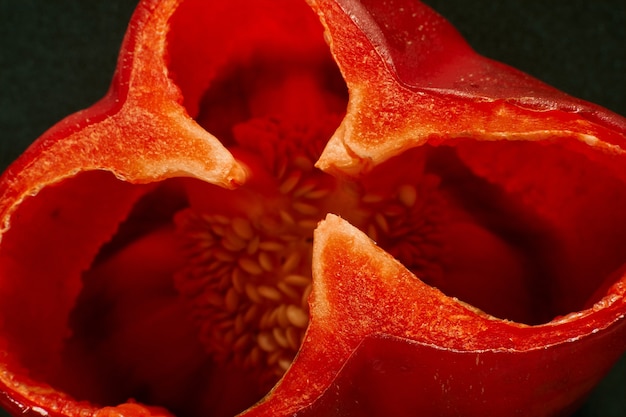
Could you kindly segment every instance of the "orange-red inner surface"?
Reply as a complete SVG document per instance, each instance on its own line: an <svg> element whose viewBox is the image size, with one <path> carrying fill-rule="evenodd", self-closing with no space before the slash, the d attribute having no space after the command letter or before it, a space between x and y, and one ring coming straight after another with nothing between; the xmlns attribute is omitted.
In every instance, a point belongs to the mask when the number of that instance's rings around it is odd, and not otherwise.
<svg viewBox="0 0 626 417"><path fill-rule="evenodd" d="M228 191L191 179L174 179L151 185L129 185L104 172L85 172L26 199L14 214L0 250L0 276L7 277L0 296L11 369L95 405L114 405L131 399L165 407L179 416L227 416L246 409L266 393L247 372L213 361L198 342L196 324L188 319L192 308L179 295L171 278L186 262L172 223L176 212L189 207L205 212L249 214L276 194L277 184L266 164L271 159L268 142L241 141L234 132L252 119L269 120L274 118L315 129L329 116L338 122L347 105L347 90L324 42L320 24L304 3L284 2L223 2L219 4L186 0L172 18L169 36L169 74L180 88L190 115L231 150L250 169L251 179L238 190ZM535 325L586 307L602 295L595 292L617 278L614 274L626 261L626 186L601 164L603 156L590 149L577 153L559 145L558 137L546 137L545 143L496 141L483 144L468 136L445 146L424 146L395 157L359 178L332 178L318 171L316 175L338 190L347 183L364 194L384 195L387 199L369 206L383 213L399 186L412 185L418 190L417 203L425 206L408 224L393 225L392 232L406 227L406 231L379 235L376 243L396 257L426 283L498 317ZM339 201L332 209L362 228L368 224L352 212L354 205ZM311 146L319 155L327 138L317 136ZM421 256L412 255L411 247L419 247Z"/></svg>

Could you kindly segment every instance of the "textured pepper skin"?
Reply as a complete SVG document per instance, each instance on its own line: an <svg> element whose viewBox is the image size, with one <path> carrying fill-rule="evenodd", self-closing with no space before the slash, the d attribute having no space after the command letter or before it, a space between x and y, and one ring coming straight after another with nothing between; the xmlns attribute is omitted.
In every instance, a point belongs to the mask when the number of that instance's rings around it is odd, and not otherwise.
<svg viewBox="0 0 626 417"><path fill-rule="evenodd" d="M614 281L602 300L590 308L544 325L530 327L492 319L421 283L354 229L332 216L318 229L314 251L314 276L317 280L311 300L311 323L300 353L289 372L264 401L243 415L456 415L485 415L485 402L492 415L508 415L522 408L526 415L554 415L571 411L624 350L624 277ZM4 261L1 271L3 282L15 275L33 276L53 267L52 279L88 265L93 253L150 183L184 174L229 188L245 181L245 173L230 154L192 121L180 103L179 92L161 68L167 17L174 13L175 2L142 2L134 16L110 93L100 103L61 122L34 144L2 177L3 255L18 264ZM374 165L424 143L444 143L469 134L474 140L532 140L549 132L575 148L593 147L611 172L623 179L622 157L625 119L564 95L513 70L475 55L443 20L417 3L402 4L405 14L376 9L377 2L310 2L328 31L332 50L351 93L347 115L318 164L322 169L354 175ZM14 358L8 357L3 365L4 403L11 411L75 415L84 407L93 414L156 415L161 411L130 404L110 409L75 403L61 393L44 388L20 373ZM40 265L25 265L34 252L43 253L45 248L32 247L31 237L43 229L50 234L75 233L71 240L76 248L93 247L87 252L67 247L84 258L42 260ZM398 48L417 36L413 22L402 20L416 12L436 35L403 52ZM61 208L75 213L75 223L58 225L45 218L33 224L31 213L46 212L52 217ZM64 181L72 181L73 190L84 190L85 201L67 202L63 195L45 191ZM440 45L455 59L450 67L435 52ZM71 299L78 289L70 284L55 295ZM65 313L50 317L51 327L60 326ZM106 198L94 201L93 189L106 190ZM2 296L6 311L19 302ZM19 291L19 283L7 284L8 291ZM385 31L387 27L398 28L398 34ZM77 172L91 172L75 179ZM113 172L115 178L97 171ZM413 386L423 390L416 396Z"/></svg>

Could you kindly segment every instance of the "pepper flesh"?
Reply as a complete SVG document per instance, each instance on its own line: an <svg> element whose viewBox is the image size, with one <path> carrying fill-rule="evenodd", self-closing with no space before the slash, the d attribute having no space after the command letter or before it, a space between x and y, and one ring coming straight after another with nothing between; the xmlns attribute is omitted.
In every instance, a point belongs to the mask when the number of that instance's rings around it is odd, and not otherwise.
<svg viewBox="0 0 626 417"><path fill-rule="evenodd" d="M466 415L472 412L466 385L469 376L459 373L457 362L469 370L473 358L482 371L498 366L521 378L531 363L542 370L546 360L566 375L550 372L550 381L566 381L571 357L594 357L585 363L589 374L600 375L623 348L623 282L613 278L594 309L540 326L529 328L484 317L435 291L426 291L414 280L342 223L331 217L318 231L313 267L317 286L311 301L311 323L299 355L285 377L261 404L246 413L252 415L328 414L368 410L399 415L429 410L407 392L395 389L408 383L424 385L421 377L451 374L448 380L460 403L467 403ZM477 57L440 18L418 4L404 4L405 15L376 9L376 3L321 2L312 4L325 25L332 50L351 93L346 116L317 164L322 169L340 175L363 175L391 158L422 145L455 145L464 164L493 183L522 196L527 205L540 200L543 211L553 214L559 207L548 199L530 196L523 184L524 176L512 177L505 168L493 163L504 153L527 155L533 149L520 146L502 149L477 146L461 139L485 140L552 141L564 149L573 164L578 154L597 159L608 173L598 178L617 178L618 186L624 180L620 162L624 125L623 119L567 97L509 69ZM177 105L181 99L171 80L154 68L163 68L164 33L176 4L144 2L138 9L110 95L94 108L65 121L50 132L4 175L3 221L12 225L3 240L2 277L49 275L49 283L10 283L4 311L18 311L9 295L27 291L19 285L50 285L49 292L61 295L60 307L49 319L49 333L21 335L16 321L9 319L5 329L14 340L22 338L23 358L38 357L37 347L52 340L49 356L62 341L64 323L81 284L63 277L80 275L141 196L152 190L153 186L131 186L95 170L106 170L131 183L152 183L183 174L228 187L247 181L244 170L231 154L186 115L195 112L187 93L195 90L180 84L187 107ZM82 409L107 413L93 405L76 404L55 390L30 388L37 384L10 370L6 391L17 391L38 406L71 415ZM431 42L442 42L455 58L455 65L447 67L430 42L416 42L418 50L399 54L394 46L408 44L401 29L419 27L401 19L419 13L427 26L438 28ZM80 257L71 259L42 259L38 265L24 266L33 252L44 257L46 247L34 248L31 237L43 230ZM459 328L442 324L443 334L411 328L411 324L438 321L414 306L415 299L445 307L444 320L458 315ZM554 402L554 411L571 406L590 387L583 381ZM535 392L523 392L513 377L518 402L547 402ZM556 228L564 233L582 219L577 212L569 212ZM387 294L394 294L379 310L366 310L357 315L358 307L376 307L370 299L387 299ZM383 317L372 325L349 325L356 318ZM431 357L444 362L430 373L421 370ZM352 388L350 378L360 371L368 382ZM363 285L352 274L365 268L372 269ZM385 402L381 384L401 399ZM385 351L395 351L406 361L397 365ZM356 253L343 251L346 241L359 243ZM599 358L593 351L611 345L611 354ZM405 284L412 300L403 300L397 288ZM345 278L351 284L349 294L332 292L341 288ZM93 201L93 189L106 190L101 201ZM133 414L140 406L123 406L118 412ZM518 375L512 362L527 365ZM547 350L546 357L536 358L538 347ZM471 353L488 351L484 361ZM488 398L504 398L487 389ZM398 33L385 33L385 27L398 28ZM375 404L363 405L377 392ZM53 286L60 281L67 286L60 291ZM532 376L543 382L545 374L538 372ZM568 298L579 299L585 287ZM489 388L490 379L476 378ZM453 400L437 407L455 407ZM478 328L484 329L485 336L475 336ZM417 65L430 71L410 71ZM70 160L60 160L58 155L72 155ZM37 197L23 199L41 188ZM424 79L412 79L415 73L424 74ZM548 414L551 410L543 408L536 415ZM570 271L558 271L564 280ZM609 219L620 218L609 210ZM424 313L429 319L414 319ZM472 74L476 80L462 80ZM615 241L624 241L616 232ZM434 389L447 385L437 382Z"/></svg>

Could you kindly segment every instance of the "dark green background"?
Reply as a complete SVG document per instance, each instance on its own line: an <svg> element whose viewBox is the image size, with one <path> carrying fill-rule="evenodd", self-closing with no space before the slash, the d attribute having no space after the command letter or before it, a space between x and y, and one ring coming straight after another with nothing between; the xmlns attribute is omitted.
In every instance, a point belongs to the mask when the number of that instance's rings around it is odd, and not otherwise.
<svg viewBox="0 0 626 417"><path fill-rule="evenodd" d="M37 137L54 123L70 113L90 105L106 92L115 64L118 48L136 0L83 1L77 0L0 0L0 165L2 169L15 158ZM602 105L626 116L626 2L622 0L473 0L429 0L428 3L453 22L479 52L519 68L571 94ZM626 355L595 391L577 416L626 417Z"/></svg>

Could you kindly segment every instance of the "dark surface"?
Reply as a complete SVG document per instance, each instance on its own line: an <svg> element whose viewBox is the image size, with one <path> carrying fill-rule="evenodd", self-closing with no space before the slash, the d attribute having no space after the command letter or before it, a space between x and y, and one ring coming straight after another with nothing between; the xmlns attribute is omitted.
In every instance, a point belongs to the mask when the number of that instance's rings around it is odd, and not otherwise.
<svg viewBox="0 0 626 417"><path fill-rule="evenodd" d="M119 46L136 0L81 1L73 0L0 0L0 165L2 169L49 127L66 115L90 105L105 93L112 75ZM427 0L429 4L449 19L480 53L516 67L571 94L602 105L626 116L626 2L622 0L591 1L587 0L514 0L504 1L482 0ZM624 356L576 416L626 417L626 356Z"/></svg>

